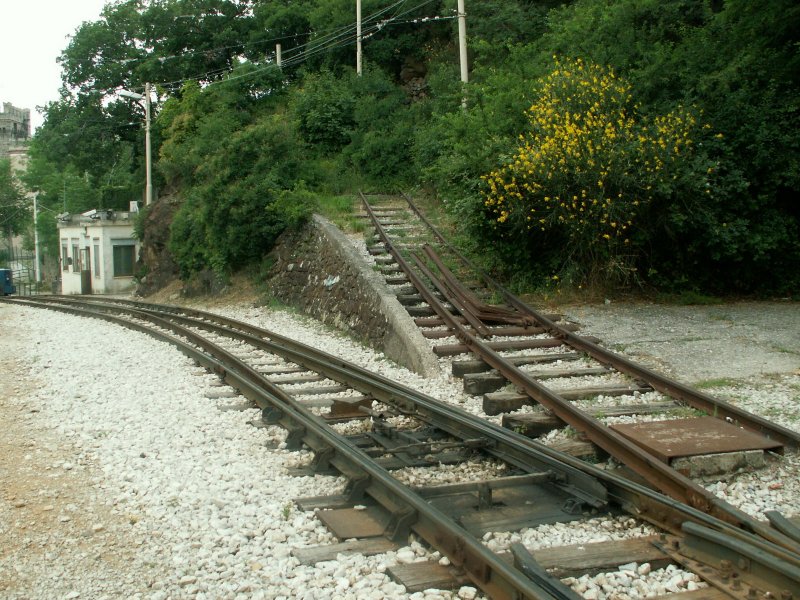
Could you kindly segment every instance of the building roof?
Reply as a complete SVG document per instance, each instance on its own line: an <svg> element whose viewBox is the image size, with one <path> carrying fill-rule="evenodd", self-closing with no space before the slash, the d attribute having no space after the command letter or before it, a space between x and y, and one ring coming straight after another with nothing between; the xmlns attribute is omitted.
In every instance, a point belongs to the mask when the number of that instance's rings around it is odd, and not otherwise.
<svg viewBox="0 0 800 600"><path fill-rule="evenodd" d="M118 211L111 209L94 209L78 214L62 213L56 216L58 228L93 226L132 226L136 213L128 211Z"/></svg>

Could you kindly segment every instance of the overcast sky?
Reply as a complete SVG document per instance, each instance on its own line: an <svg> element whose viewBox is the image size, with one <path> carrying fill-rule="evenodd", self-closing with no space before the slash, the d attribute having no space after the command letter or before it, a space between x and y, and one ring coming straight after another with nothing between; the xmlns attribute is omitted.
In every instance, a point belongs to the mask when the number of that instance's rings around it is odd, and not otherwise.
<svg viewBox="0 0 800 600"><path fill-rule="evenodd" d="M9 102L18 108L30 108L33 129L42 123L42 117L35 108L57 99L61 83L59 66L55 60L69 43L68 37L85 21L97 21L107 0L0 0L0 9L3 15L3 29L0 35L0 102Z"/></svg>

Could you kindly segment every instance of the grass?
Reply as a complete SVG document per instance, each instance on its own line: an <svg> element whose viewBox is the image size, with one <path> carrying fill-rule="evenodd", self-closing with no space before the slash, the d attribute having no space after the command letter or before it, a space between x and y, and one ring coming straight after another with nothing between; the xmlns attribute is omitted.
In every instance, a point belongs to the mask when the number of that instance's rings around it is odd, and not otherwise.
<svg viewBox="0 0 800 600"><path fill-rule="evenodd" d="M358 218L356 215L358 203L356 195L352 193L337 195L328 195L322 194L317 197L318 203L317 211L345 231L354 232L360 232L365 230L366 226L365 219Z"/></svg>
<svg viewBox="0 0 800 600"><path fill-rule="evenodd" d="M778 353L789 354L795 355L799 353L793 349L787 348L784 346L773 344L771 347L774 351Z"/></svg>
<svg viewBox="0 0 800 600"><path fill-rule="evenodd" d="M734 387L738 384L735 380L728 378L720 378L716 379L711 379L698 382L694 384L694 387L698 389L708 389L724 387Z"/></svg>
<svg viewBox="0 0 800 600"><path fill-rule="evenodd" d="M666 411L662 414L666 415L684 418L701 417L708 416L708 413L702 410L701 410L686 406L681 406L677 408L672 410Z"/></svg>

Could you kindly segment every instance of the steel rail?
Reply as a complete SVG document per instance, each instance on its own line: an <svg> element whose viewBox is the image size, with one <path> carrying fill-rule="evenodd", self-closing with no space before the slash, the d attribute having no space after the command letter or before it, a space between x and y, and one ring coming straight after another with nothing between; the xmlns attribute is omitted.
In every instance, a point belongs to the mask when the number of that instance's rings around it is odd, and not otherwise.
<svg viewBox="0 0 800 600"><path fill-rule="evenodd" d="M101 311L46 303L48 308L81 316L99 318L144 333L171 344L203 366L224 376L225 380L261 407L276 407L303 430L304 440L312 449L325 445L333 450L327 460L352 481L358 481L357 489L360 494L367 494L392 513L395 536L399 538L412 529L432 546L438 549L469 576L473 583L492 598L500 600L519 600L525 598L536 600L549 600L557 598L526 575L508 564L446 515L397 480L354 445L344 439L318 417L305 410L289 395L231 354L187 329L160 317L130 308L123 309L139 318L191 340L190 344L161 332ZM14 299L10 302L38 306L44 303ZM193 344L199 345L205 352L199 351Z"/></svg>
<svg viewBox="0 0 800 600"><path fill-rule="evenodd" d="M191 327L201 328L242 341L271 353L277 354L292 362L349 386L404 413L413 415L459 439L489 439L491 444L481 449L487 454L530 473L548 471L556 474L553 484L568 494L584 501L587 505L597 508L607 504L607 493L605 487L597 483L596 478L571 465L565 465L560 456L532 451L530 447L521 448L517 442L523 438L506 429L473 417L458 407L448 407L431 397L406 387L380 375L371 372L289 338L237 320L202 311L114 299L111 303L94 300L76 300L59 297L41 298L46 303L90 303L100 308L120 310L117 304L125 305L139 312L168 313L170 317Z"/></svg>
<svg viewBox="0 0 800 600"><path fill-rule="evenodd" d="M406 194L402 194L412 210L432 232L434 236L487 284L501 294L507 303L524 315L531 317L551 335L562 340L564 344L587 354L601 363L610 366L631 377L645 382L654 389L707 414L736 424L775 440L791 448L800 449L800 433L787 428L756 415L646 368L570 331L554 322L545 315L531 307L490 276L484 272L452 245L426 217Z"/></svg>
<svg viewBox="0 0 800 600"><path fill-rule="evenodd" d="M421 418L446 431L450 416L440 419L438 414L459 413L462 421L474 423L466 432L472 436L484 434L513 449L513 453L506 450L494 455L512 464L518 464L521 456L527 456L530 462L540 464L542 456L549 457L591 477L608 490L609 498L630 514L648 521L661 528L678 534L688 521L712 529L751 545L768 555L800 567L800 554L790 551L639 484L542 445L530 439L490 423L454 407L443 404L421 393L303 344L249 324L211 313L178 307L158 305L114 299L113 303L138 307L145 311L168 314L172 318L180 317L182 313L195 315L192 326L209 328L209 324L201 321L213 321L225 326L232 337L237 328L248 335L236 337L251 344L253 339L264 341L266 350L283 349L281 356L339 381L346 381L358 390L359 382L373 378L382 385L368 388L380 396L387 396L380 400L402 412L408 412L408 405L415 401L428 405L428 412ZM79 302L59 298L49 298L47 302ZM271 337L272 344L263 337Z"/></svg>
<svg viewBox="0 0 800 600"><path fill-rule="evenodd" d="M249 324L210 313L174 307L157 306L159 313L166 310L176 318L192 326L205 328L280 355L294 362L334 380L342 382L400 411L419 418L459 439L489 439L491 444L481 449L485 453L531 473L533 464L538 470L558 473L554 483L573 496L582 497L589 505L600 506L606 492L619 497L627 497L626 505L638 507L631 513L642 517L667 530L678 530L688 518L686 514L668 517L663 504L653 503L654 496L642 497L631 500L630 493L641 493L641 488L629 488L622 492L611 492L609 488L629 480L614 477L606 478L607 473L573 457L550 449L540 443L478 418L456 407L446 405L426 395L300 343ZM800 564L800 555L787 555L784 549L773 546L771 542L765 542L764 550L782 555L786 560ZM576 478L576 469L607 486L603 491L589 480ZM144 310L155 310L144 303L132 303ZM725 529L727 535L732 535L731 531L742 531L729 525ZM749 533L742 539L753 545L752 537ZM221 328L211 326L208 321L217 322ZM192 318L179 313L196 314ZM527 450L520 448L520 441Z"/></svg>
<svg viewBox="0 0 800 600"><path fill-rule="evenodd" d="M588 438L620 462L630 468L657 489L678 500L748 531L756 533L769 541L795 552L798 545L791 538L757 521L686 477L641 448L551 391L505 359L483 342L470 333L433 294L410 265L394 247L365 197L361 194L362 201L380 238L397 263L425 300L453 331L458 339L490 366L497 370L532 398L549 409L559 418L585 434ZM437 279L419 259L416 265L431 282Z"/></svg>

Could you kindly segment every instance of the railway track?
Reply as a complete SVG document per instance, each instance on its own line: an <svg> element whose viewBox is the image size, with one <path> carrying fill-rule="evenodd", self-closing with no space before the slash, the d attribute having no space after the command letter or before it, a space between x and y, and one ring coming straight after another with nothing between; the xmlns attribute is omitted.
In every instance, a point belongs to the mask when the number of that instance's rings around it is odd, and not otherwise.
<svg viewBox="0 0 800 600"><path fill-rule="evenodd" d="M796 450L800 444L800 434L651 371L600 346L595 340L577 335L571 325L558 323L554 317L534 310L477 268L455 249L424 216L407 195L376 208L363 193L359 198L375 230L375 243L368 250L386 270L389 283L410 288L398 295L427 337L437 341L432 350L441 357L471 353L477 360L453 362L453 374L464 377L465 390L484 394L483 410L489 415L514 411L526 405L542 406L544 410L503 419L511 426L538 435L567 424L661 492L726 521L758 531L762 525L742 522L742 515L668 464L671 448L661 451L665 436L673 447L680 445L679 437L697 437L697 428L703 429L703 438L715 440L711 451L724 452L737 448L781 451L784 446ZM637 444L636 426L614 428L605 426L596 416L609 407L591 410L591 402L580 407L574 400L588 400L599 397L629 397L636 400L643 394L657 395L657 402L613 407L613 414L626 415L668 412L685 406L703 413L703 419L659 423L652 439ZM571 379L598 379L604 380L601 384L582 388L559 388L558 383ZM513 391L494 393L487 390L513 386ZM472 278L471 286L461 282L464 277ZM768 538L773 534L765 529L759 533ZM556 361L558 368L541 368ZM562 364L581 363L565 370ZM728 445L720 446L719 439L724 439ZM461 269L460 279L453 271ZM501 300L490 304L487 298ZM450 337L453 343L441 343Z"/></svg>
<svg viewBox="0 0 800 600"><path fill-rule="evenodd" d="M487 531L520 529L545 523L578 521L621 512L657 528L663 536L642 541L636 552L653 562L676 562L710 583L721 597L760 597L767 593L787 598L800 596L800 535L791 523L775 514L771 528L742 515L736 524L715 517L644 486L562 453L337 358L259 328L213 314L179 308L116 300L52 297L17 302L110 321L164 339L217 375L262 408L262 421L286 428L288 449L310 448L315 455L303 472L338 472L349 481L343 494L296 500L299 507L318 510L319 517L340 539L359 538L338 547L306 550L303 560L327 560L338 551L381 552L406 541L412 531L448 558L461 574L492 598L573 598L578 596L541 566L543 562L563 576L563 567L546 563L547 557L515 544L505 557L491 552L480 540ZM401 482L408 470L431 470L475 460L487 464L476 480L436 485L407 485ZM606 545L605 555L618 554L617 559L632 561ZM566 556L580 550L564 549Z"/></svg>

